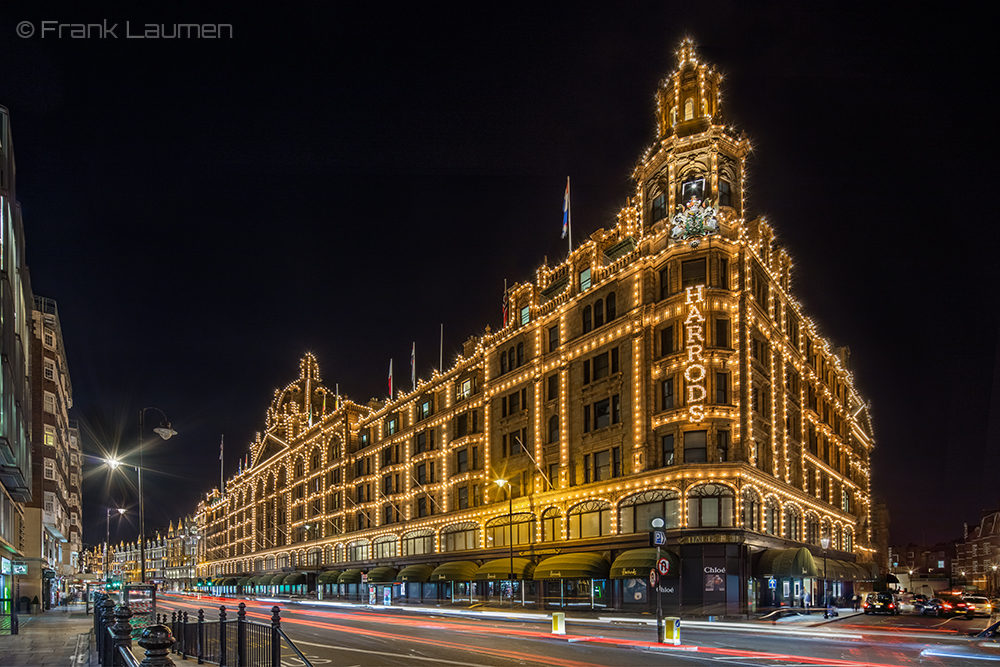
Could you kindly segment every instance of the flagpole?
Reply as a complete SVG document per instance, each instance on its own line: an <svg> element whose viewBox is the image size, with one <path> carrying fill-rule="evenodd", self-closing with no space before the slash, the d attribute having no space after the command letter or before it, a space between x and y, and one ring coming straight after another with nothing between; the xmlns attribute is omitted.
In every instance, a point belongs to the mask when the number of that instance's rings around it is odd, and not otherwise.
<svg viewBox="0 0 1000 667"><path fill-rule="evenodd" d="M568 224L568 252L572 253L572 221L571 208L570 185L570 177L567 175L567 202Z"/></svg>
<svg viewBox="0 0 1000 667"><path fill-rule="evenodd" d="M224 493L224 434L220 436L220 498Z"/></svg>
<svg viewBox="0 0 1000 667"><path fill-rule="evenodd" d="M412 390L415 391L416 387L415 359L415 343L413 341L411 351L411 376Z"/></svg>
<svg viewBox="0 0 1000 667"><path fill-rule="evenodd" d="M443 374L443 323L441 323L440 328L439 368L439 373Z"/></svg>

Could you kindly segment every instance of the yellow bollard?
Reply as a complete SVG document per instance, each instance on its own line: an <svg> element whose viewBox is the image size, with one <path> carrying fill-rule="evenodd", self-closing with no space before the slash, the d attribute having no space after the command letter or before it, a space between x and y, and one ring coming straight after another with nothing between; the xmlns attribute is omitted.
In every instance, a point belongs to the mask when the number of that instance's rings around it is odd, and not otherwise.
<svg viewBox="0 0 1000 667"><path fill-rule="evenodd" d="M552 615L552 634L557 635L566 635L565 622L565 613L561 612L554 612Z"/></svg>
<svg viewBox="0 0 1000 667"><path fill-rule="evenodd" d="M664 643L670 643L674 645L680 645L681 641L680 636L680 618L674 617L668 617L664 619L664 633L665 637L661 640Z"/></svg>

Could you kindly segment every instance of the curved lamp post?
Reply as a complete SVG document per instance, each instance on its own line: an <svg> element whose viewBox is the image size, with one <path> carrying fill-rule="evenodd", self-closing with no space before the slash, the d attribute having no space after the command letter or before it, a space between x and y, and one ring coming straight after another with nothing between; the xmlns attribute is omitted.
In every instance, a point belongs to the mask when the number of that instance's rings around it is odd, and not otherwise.
<svg viewBox="0 0 1000 667"><path fill-rule="evenodd" d="M512 489L508 484L507 480L503 479L498 479L494 482L501 488L507 487L509 503L509 531L510 566L511 586L511 606L514 607L514 586L513 541L512 533L513 529L512 516Z"/></svg>
<svg viewBox="0 0 1000 667"><path fill-rule="evenodd" d="M824 618L830 618L830 608L828 591L827 572L827 552L830 542L830 537L822 537L820 541L823 550L824 566L824 583L823 598L825 607Z"/></svg>
<svg viewBox="0 0 1000 667"><path fill-rule="evenodd" d="M149 409L159 412L163 419L159 427L154 428L153 432L160 436L163 440L167 440L178 433L170 427L163 410L153 407L147 407L140 410L138 416L138 438L140 463L135 468L137 472L138 482L139 510L139 535L140 557L140 583L146 583L145 563L144 502L142 484L143 456L143 447L142 436L144 429L144 415ZM107 463L113 470L118 468L123 463L111 458Z"/></svg>

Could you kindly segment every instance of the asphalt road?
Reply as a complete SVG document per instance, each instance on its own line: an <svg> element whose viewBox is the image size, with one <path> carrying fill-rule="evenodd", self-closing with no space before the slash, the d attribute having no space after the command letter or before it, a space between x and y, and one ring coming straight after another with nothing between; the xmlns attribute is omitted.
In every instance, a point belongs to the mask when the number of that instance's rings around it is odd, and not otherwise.
<svg viewBox="0 0 1000 667"><path fill-rule="evenodd" d="M891 616L856 616L817 626L791 622L776 624L683 622L681 647L657 645L653 626L631 622L568 620L566 637L552 636L549 620L511 620L470 615L444 615L416 613L399 608L321 607L281 603L282 628L313 665L376 666L509 667L513 665L566 667L696 665L828 665L842 667L861 665L1000 665L1000 644L967 638L968 631L985 627L987 620L941 619L909 615ZM219 604L225 604L231 619L240 600L215 598L187 599L168 597L158 603L161 611L206 609L206 618L217 618ZM272 602L247 601L248 620L269 623ZM283 664L289 667L303 664L290 650L283 651Z"/></svg>

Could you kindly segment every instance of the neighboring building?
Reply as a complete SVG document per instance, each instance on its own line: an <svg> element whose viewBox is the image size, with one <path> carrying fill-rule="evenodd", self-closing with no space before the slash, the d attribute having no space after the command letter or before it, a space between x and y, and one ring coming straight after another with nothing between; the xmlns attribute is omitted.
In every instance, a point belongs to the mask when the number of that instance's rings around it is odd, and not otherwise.
<svg viewBox="0 0 1000 667"><path fill-rule="evenodd" d="M38 596L44 609L59 603L59 596L66 593L65 581L78 571L79 555L82 542L81 523L81 486L82 466L78 428L69 418L69 411L72 406L72 388L57 305L53 300L36 295L34 299L33 335L31 347L33 472L34 496L25 511L26 554L29 575L22 579L22 595Z"/></svg>
<svg viewBox="0 0 1000 667"><path fill-rule="evenodd" d="M939 592L951 589L953 581L951 575L956 556L956 542L950 541L926 546L911 543L903 547L892 546L888 547L889 561L889 572L895 575L899 581L899 588L915 593L920 593L933 597Z"/></svg>
<svg viewBox="0 0 1000 667"><path fill-rule="evenodd" d="M302 359L298 378L276 394L250 454L250 464L198 505L199 575L223 587L265 585L271 593L318 589L321 594L360 595L361 574L399 600L519 600L525 605L651 610L651 519L664 519L668 574L659 588L666 610L737 616L764 606L820 599L824 566L821 538L831 539L825 561L834 595L849 595L872 580L870 456L874 443L867 402L855 388L847 349L828 342L792 293L791 260L764 219L746 215L746 136L729 128L721 108L720 73L700 61L687 40L680 49L679 66L657 90L657 137L634 171L637 191L610 228L596 231L556 267L539 266L532 282L514 285L506 295L509 318L499 331L471 337L454 366L419 382L415 390L363 405L338 397L323 385L313 356Z"/></svg>
<svg viewBox="0 0 1000 667"><path fill-rule="evenodd" d="M197 578L196 567L197 545L198 541L197 524L192 516L186 516L176 522L171 522L166 538L167 553L164 568L165 588L169 590L180 591L193 589Z"/></svg>
<svg viewBox="0 0 1000 667"><path fill-rule="evenodd" d="M1000 587L998 583L998 572L1000 572L1000 509L983 510L980 523L970 528L966 523L964 540L956 544L955 572L958 576L955 580L955 584L973 590L995 594Z"/></svg>
<svg viewBox="0 0 1000 667"><path fill-rule="evenodd" d="M9 110L0 106L0 282L0 370L2 377L0 388L0 508L0 546L5 554L0 557L0 618L8 612L10 601L26 594L18 588L26 577L20 576L26 565L23 559L26 548L24 504L32 500L31 394L29 388L29 363L33 301L28 271L25 261L25 245L20 206L16 199L15 184L15 166Z"/></svg>

